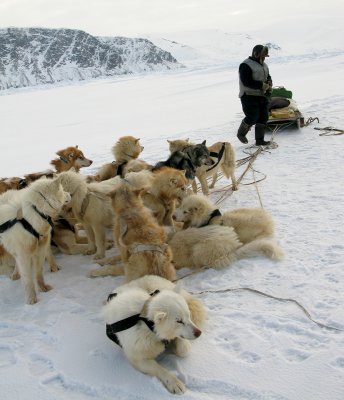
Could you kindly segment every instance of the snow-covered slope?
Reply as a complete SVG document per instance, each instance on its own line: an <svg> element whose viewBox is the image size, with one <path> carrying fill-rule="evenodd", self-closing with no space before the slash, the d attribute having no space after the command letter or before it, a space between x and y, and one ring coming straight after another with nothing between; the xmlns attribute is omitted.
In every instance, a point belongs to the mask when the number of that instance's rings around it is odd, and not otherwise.
<svg viewBox="0 0 344 400"><path fill-rule="evenodd" d="M164 70L181 66L171 54L157 47L146 39L134 39L122 37L106 38L94 37L81 30L32 28L23 29L17 28L0 29L0 89L14 88L69 81L78 81L101 77L154 70Z"/></svg>

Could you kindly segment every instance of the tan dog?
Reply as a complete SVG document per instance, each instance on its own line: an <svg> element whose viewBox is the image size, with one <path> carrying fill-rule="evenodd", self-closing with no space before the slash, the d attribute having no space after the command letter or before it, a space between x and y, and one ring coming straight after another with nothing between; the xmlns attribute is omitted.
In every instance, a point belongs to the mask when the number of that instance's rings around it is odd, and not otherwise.
<svg viewBox="0 0 344 400"><path fill-rule="evenodd" d="M117 275L121 275L125 272L125 277L127 282L140 277L151 274L161 276L169 280L175 279L175 271L171 262L172 254L170 249L166 242L166 234L164 228L159 226L149 210L144 205L140 195L141 190L133 190L130 184L124 183L108 195L111 197L114 217L114 234L117 247L120 252L121 257L114 257L108 261L113 263L117 261L122 260L124 264L124 272L123 266L119 265L106 266L97 270L91 272L90 276Z"/></svg>
<svg viewBox="0 0 344 400"><path fill-rule="evenodd" d="M189 267L192 268L200 268L206 266L210 266L216 268L224 267L239 259L257 256L258 255L265 255L273 259L278 260L282 259L284 254L281 248L275 243L268 239L258 239L243 245L232 227L213 225L200 228L189 228L181 231L177 231L168 242L173 252L173 261L175 268Z"/></svg>
<svg viewBox="0 0 344 400"><path fill-rule="evenodd" d="M112 185L106 182L93 183L87 184L85 176L71 171L67 171L59 174L57 179L60 181L65 191L71 194L71 205L73 213L78 221L83 225L87 236L88 246L84 254L95 254L93 259L100 259L105 257L105 251L107 247L106 234L106 228L112 228L112 223L113 215L110 198L106 194L116 186L117 180L111 181Z"/></svg>
<svg viewBox="0 0 344 400"><path fill-rule="evenodd" d="M232 186L232 190L237 190L237 182L235 177L236 159L234 148L232 146L229 142L218 142L208 147L211 159L215 162L212 166L204 165L200 167L196 168L196 176L200 182L203 194L208 195L209 191L209 188L214 188L218 175L219 170L223 170L222 171L228 180L231 176ZM169 148L171 153L178 150L181 151L187 146L191 144L188 139L184 140L168 140ZM194 179L192 186L195 193L197 192L197 185ZM212 184L208 187L207 177L212 177Z"/></svg>
<svg viewBox="0 0 344 400"><path fill-rule="evenodd" d="M37 302L37 299L33 274L41 291L47 291L52 288L45 283L43 275L44 260L48 253L50 246L52 219L57 216L64 204L70 200L70 195L64 191L58 180L42 179L31 184L28 188L21 191L13 191L10 203L1 202L0 207L0 240L6 251L14 257L19 272L26 297L27 304L33 304ZM7 196L6 192L3 196Z"/></svg>
<svg viewBox="0 0 344 400"><path fill-rule="evenodd" d="M153 180L149 189L142 192L141 196L145 205L152 210L155 217L160 225L166 225L173 226L172 214L174 213L176 200L180 200L186 196L188 180L185 176L185 172L183 171L168 167L163 167L153 173Z"/></svg>
<svg viewBox="0 0 344 400"><path fill-rule="evenodd" d="M79 172L80 168L85 167L89 167L93 161L86 158L83 153L78 147L78 145L70 147L57 151L56 153L59 157L58 159L54 159L49 163L55 167L57 173L70 170L72 167L77 172Z"/></svg>
<svg viewBox="0 0 344 400"><path fill-rule="evenodd" d="M274 235L274 223L271 215L261 208L240 208L229 211L222 214L209 198L203 195L200 194L196 195L191 195L184 198L181 204L175 211L173 218L178 222L184 222L184 229L190 227L201 227L215 224L233 227L241 242L245 244L259 238L270 237Z"/></svg>
<svg viewBox="0 0 344 400"><path fill-rule="evenodd" d="M106 180L119 175L123 177L123 168L130 160L137 159L144 148L140 144L140 139L136 138L132 136L122 136L118 140L112 148L112 152L116 161L103 165L99 170L95 178L100 181Z"/></svg>

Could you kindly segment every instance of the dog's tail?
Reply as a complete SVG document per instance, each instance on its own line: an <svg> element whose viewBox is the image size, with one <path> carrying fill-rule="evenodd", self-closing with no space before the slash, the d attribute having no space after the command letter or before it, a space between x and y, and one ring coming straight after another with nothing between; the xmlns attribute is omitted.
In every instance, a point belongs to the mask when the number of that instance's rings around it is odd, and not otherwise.
<svg viewBox="0 0 344 400"><path fill-rule="evenodd" d="M270 258L276 260L282 260L284 257L284 252L278 244L271 240L264 238L262 239L257 239L240 247L240 248L236 250L235 255L237 259L248 258L260 255L265 255Z"/></svg>
<svg viewBox="0 0 344 400"><path fill-rule="evenodd" d="M236 157L235 152L233 147L229 142L225 142L224 160L222 164L221 163L221 167L227 179L231 176L236 167Z"/></svg>

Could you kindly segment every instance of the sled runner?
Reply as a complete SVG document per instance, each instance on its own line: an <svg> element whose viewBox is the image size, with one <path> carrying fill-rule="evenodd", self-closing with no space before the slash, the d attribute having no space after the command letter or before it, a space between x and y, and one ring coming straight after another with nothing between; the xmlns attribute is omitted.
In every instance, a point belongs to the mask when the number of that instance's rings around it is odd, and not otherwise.
<svg viewBox="0 0 344 400"><path fill-rule="evenodd" d="M302 114L298 108L296 101L292 97L292 92L288 90L283 87L273 87L270 100L269 107L269 119L267 123L268 128L272 130L283 130L290 127L295 127L299 129L304 126L304 118Z"/></svg>

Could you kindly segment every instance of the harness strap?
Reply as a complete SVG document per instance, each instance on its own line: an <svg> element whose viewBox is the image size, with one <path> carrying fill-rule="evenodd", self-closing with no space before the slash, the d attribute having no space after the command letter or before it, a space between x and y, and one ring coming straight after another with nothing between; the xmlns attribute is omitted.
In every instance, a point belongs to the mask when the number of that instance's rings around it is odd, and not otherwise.
<svg viewBox="0 0 344 400"><path fill-rule="evenodd" d="M73 231L71 232L75 233L75 229L74 226L73 226L64 218L60 218L56 221L62 225L62 227L66 228L68 230Z"/></svg>
<svg viewBox="0 0 344 400"><path fill-rule="evenodd" d="M121 320L116 322L112 324L106 324L106 334L110 340L114 341L117 345L122 346L116 333L129 329L134 326L140 321L143 321L150 330L154 333L154 327L155 325L153 321L146 318L142 316L139 313ZM112 298L117 296L117 293L110 293L107 300L108 302L112 300ZM153 297L161 291L156 290L149 295ZM166 345L166 340L161 341Z"/></svg>
<svg viewBox="0 0 344 400"><path fill-rule="evenodd" d="M219 209L215 209L209 216L209 217L208 221L203 224L200 226L198 227L204 227L209 225L211 220L216 217L221 216L222 216L222 215Z"/></svg>
<svg viewBox="0 0 344 400"><path fill-rule="evenodd" d="M167 250L165 249L169 246L168 245L164 243L162 244L155 245L153 244L134 244L128 247L129 251L134 254L136 253L148 251L153 251L163 253Z"/></svg>
<svg viewBox="0 0 344 400"><path fill-rule="evenodd" d="M60 160L67 164L68 164L68 160L64 157L62 156L58 157L60 158Z"/></svg>
<svg viewBox="0 0 344 400"><path fill-rule="evenodd" d="M40 235L27 220L23 219L19 219L15 218L15 219L10 220L1 225L0 226L0 233L2 233L11 228L17 223L21 223L24 229L26 230L38 239L39 239Z"/></svg>
<svg viewBox="0 0 344 400"><path fill-rule="evenodd" d="M51 217L45 214L38 210L36 206L34 205L32 205L33 208L41 217L42 218L48 222L53 229L54 225Z"/></svg>
<svg viewBox="0 0 344 400"><path fill-rule="evenodd" d="M220 162L223 156L225 149L225 143L223 143L219 153L212 152L211 151L210 156L218 158L218 161L208 169L207 168L207 172L210 171L216 167Z"/></svg>

